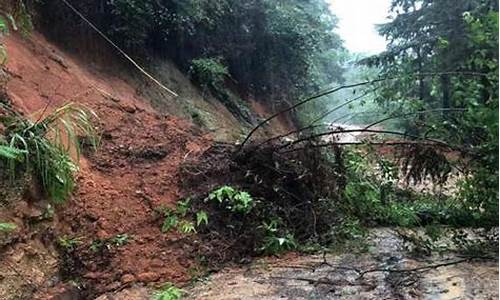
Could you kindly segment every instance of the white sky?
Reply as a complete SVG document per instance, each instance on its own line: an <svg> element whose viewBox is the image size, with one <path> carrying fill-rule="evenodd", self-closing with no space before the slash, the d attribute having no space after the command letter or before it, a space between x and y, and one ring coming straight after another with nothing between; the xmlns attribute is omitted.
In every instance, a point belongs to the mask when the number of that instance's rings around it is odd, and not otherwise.
<svg viewBox="0 0 500 300"><path fill-rule="evenodd" d="M337 32L345 42L345 47L350 51L358 53L374 54L385 50L386 44L385 39L377 33L375 25L387 22L388 11L390 6L391 0L329 0L331 4L331 10L337 16L339 20Z"/></svg>

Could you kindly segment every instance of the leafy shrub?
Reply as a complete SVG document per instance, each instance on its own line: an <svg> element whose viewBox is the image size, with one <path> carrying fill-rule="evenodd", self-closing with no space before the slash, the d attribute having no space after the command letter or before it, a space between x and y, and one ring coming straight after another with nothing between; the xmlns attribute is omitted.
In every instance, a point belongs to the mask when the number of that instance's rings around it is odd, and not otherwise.
<svg viewBox="0 0 500 300"><path fill-rule="evenodd" d="M337 223L339 212L337 207L344 184L342 161L333 159L326 159L322 150L317 148L306 148L285 154L278 151L276 145L244 148L239 154L235 155L236 146L224 144L216 144L200 157L183 164L184 189L192 196L194 209L206 211L210 217L209 224L198 230L197 238L201 239L203 247L198 248L199 255L205 257L208 265L216 266L229 260L236 262L255 255L277 253L297 248L300 245L311 244L327 245L335 241L331 230ZM336 155L340 156L341 149L337 149ZM227 243L236 239L238 243ZM221 182L227 185L220 186Z"/></svg>
<svg viewBox="0 0 500 300"><path fill-rule="evenodd" d="M456 198L460 208L464 211L461 218L463 223L470 226L497 226L499 215L498 216L499 207L498 198L499 200L498 189L498 171L493 171L489 168L482 168L478 167L473 175L463 180L459 184L459 192Z"/></svg>
<svg viewBox="0 0 500 300"><path fill-rule="evenodd" d="M183 291L172 284L170 283L165 283L162 288L153 294L152 300L177 300L182 298Z"/></svg>
<svg viewBox="0 0 500 300"><path fill-rule="evenodd" d="M93 112L84 108L68 103L56 109L45 117L34 122L21 116L5 105L0 106L7 114L0 116L0 123L5 126L5 137L0 137L0 161L7 165L11 177L15 177L20 168L24 171L32 172L44 192L56 203L64 202L74 189L74 174L79 168L69 155L70 151L75 150L78 158L80 154L80 135L86 136L95 150L98 144L97 132L91 120L96 117Z"/></svg>
<svg viewBox="0 0 500 300"><path fill-rule="evenodd" d="M239 191L234 188L230 186L224 186L215 190L208 195L208 200L215 201L222 205L227 209L233 212L241 213L246 214L250 212L254 204L253 199L249 193L243 191Z"/></svg>
<svg viewBox="0 0 500 300"><path fill-rule="evenodd" d="M223 84L225 77L229 75L227 67L222 63L222 59L220 58L205 58L193 59L190 65L189 72L195 81L202 85L215 89L219 88Z"/></svg>
<svg viewBox="0 0 500 300"><path fill-rule="evenodd" d="M396 186L397 172L385 172L383 168L379 166L379 172L383 174L377 177L374 172L379 161L374 162L369 158L374 155L368 155L362 152L353 150L346 153L348 180L344 193L345 199L340 206L346 216L357 218L363 225L389 225L409 227L432 224L440 224L461 227L494 226L498 220L498 175L495 169L476 168L473 174L460 181L458 194L451 196L426 194L401 189ZM437 174L433 179L436 184L442 183L443 177ZM408 153L404 149L402 153Z"/></svg>

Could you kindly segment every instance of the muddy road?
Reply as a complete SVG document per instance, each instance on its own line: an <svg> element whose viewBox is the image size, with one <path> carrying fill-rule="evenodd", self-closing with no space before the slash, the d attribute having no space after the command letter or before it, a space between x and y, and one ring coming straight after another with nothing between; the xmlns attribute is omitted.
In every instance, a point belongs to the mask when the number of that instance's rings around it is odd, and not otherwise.
<svg viewBox="0 0 500 300"><path fill-rule="evenodd" d="M371 232L367 242L368 249L366 253L351 253L347 250L338 254L301 256L262 260L249 266L235 269L228 269L213 275L202 282L187 290L187 300L258 300L298 299L302 300L327 299L498 299L498 261L478 259L464 261L463 257L452 254L447 254L419 257L407 253L401 239L392 229L376 229Z"/></svg>

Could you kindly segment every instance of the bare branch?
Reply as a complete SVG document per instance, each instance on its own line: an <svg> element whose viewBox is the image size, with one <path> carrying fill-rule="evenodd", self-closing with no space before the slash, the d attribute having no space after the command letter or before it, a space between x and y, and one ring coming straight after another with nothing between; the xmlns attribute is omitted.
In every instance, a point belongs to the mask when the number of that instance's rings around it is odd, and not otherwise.
<svg viewBox="0 0 500 300"><path fill-rule="evenodd" d="M275 113L258 124L249 132L235 153L239 153L248 141L257 130L281 114L288 112L294 109L307 103L327 95L332 94L341 90L355 87L368 85L380 82L404 78L413 77L428 77L446 75L458 75L481 76L489 76L485 73L473 72L436 72L434 73L420 73L410 74L406 76L389 77L385 78L379 78L372 80L350 84L344 85L331 89L322 92L313 96L306 98L287 108Z"/></svg>

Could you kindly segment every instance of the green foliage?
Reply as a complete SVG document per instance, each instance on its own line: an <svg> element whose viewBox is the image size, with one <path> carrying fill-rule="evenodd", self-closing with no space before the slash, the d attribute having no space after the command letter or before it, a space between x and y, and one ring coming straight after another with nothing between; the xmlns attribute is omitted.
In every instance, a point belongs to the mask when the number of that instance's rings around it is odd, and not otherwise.
<svg viewBox="0 0 500 300"><path fill-rule="evenodd" d="M384 82L379 86L379 92L376 99L384 109L409 113L432 109L460 109L460 112L444 111L440 114L416 114L400 124L409 133L443 141L455 146L465 158L461 167L464 171L465 178L460 185L460 191L456 199L462 211L468 211L477 224L496 224L498 219L498 69L498 5L495 1L463 0L394 0L392 7L392 12L399 12L392 21L380 27L380 32L390 41L388 51L365 60L369 64L380 67L382 77L397 77L401 79ZM416 73L438 73L434 76L412 76ZM427 165L434 165L431 156Z"/></svg>
<svg viewBox="0 0 500 300"><path fill-rule="evenodd" d="M110 241L112 245L117 246L122 246L128 243L128 242L130 238L128 234L119 234L115 236L110 240Z"/></svg>
<svg viewBox="0 0 500 300"><path fill-rule="evenodd" d="M8 33L8 27L7 23L4 18L5 17L0 16L0 34L3 34Z"/></svg>
<svg viewBox="0 0 500 300"><path fill-rule="evenodd" d="M161 228L162 232L166 233L167 232L176 227L177 227L178 223L179 223L178 218L175 214L167 213L169 214L166 214Z"/></svg>
<svg viewBox="0 0 500 300"><path fill-rule="evenodd" d="M0 18L0 66L4 65L6 63L7 59L7 53L5 48L1 40L3 36L4 35L8 33L8 27L7 23L3 17L1 15Z"/></svg>
<svg viewBox="0 0 500 300"><path fill-rule="evenodd" d="M186 234L196 233L195 224L192 222L184 220L183 220L179 222L178 227L179 232Z"/></svg>
<svg viewBox="0 0 500 300"><path fill-rule="evenodd" d="M407 230L398 230L398 234L403 241L403 246L413 253L419 255L430 255L436 252L447 252L452 251L459 254L469 256L488 256L493 255L498 252L498 234L493 230L462 228L452 228L436 225L430 225L423 228L418 228Z"/></svg>
<svg viewBox="0 0 500 300"><path fill-rule="evenodd" d="M154 293L152 297L152 300L178 300L182 298L183 290L180 289L176 287L173 284L169 283L165 283L162 288Z"/></svg>
<svg viewBox="0 0 500 300"><path fill-rule="evenodd" d="M191 211L191 206L190 199L185 199L187 200L177 202L175 210L167 208L161 208L156 211L163 215L163 222L161 228L162 232L166 233L175 228L179 232L183 234L187 234L196 233L196 227L203 225L201 224L208 225L208 214L204 211L198 211L195 213L196 223L187 219L188 215Z"/></svg>
<svg viewBox="0 0 500 300"><path fill-rule="evenodd" d="M58 238L58 245L61 247L65 250L70 252L75 250L77 246L81 244L82 242L82 238L78 237L76 238L72 238L65 236Z"/></svg>
<svg viewBox="0 0 500 300"><path fill-rule="evenodd" d="M360 151L351 150L345 154L347 173L347 183L344 193L344 201L339 205L344 215L351 221L347 223L358 222L362 225L388 225L406 227L420 226L430 224L441 224L460 227L492 226L495 219L497 201L493 199L485 200L495 194L491 191L493 182L489 182L489 188L483 191L476 189L481 186L488 186L488 182L471 183L471 180L488 180L495 177L490 174L484 174L482 178L479 173L472 177L464 179L460 190L467 195L460 194L455 196L433 195L403 190L397 186L398 173L394 171L394 166L387 166L387 160L373 159L373 155ZM336 231L342 236L350 236L344 233L341 225ZM487 203L494 206L488 208Z"/></svg>
<svg viewBox="0 0 500 300"><path fill-rule="evenodd" d="M233 212L244 214L249 213L252 209L254 205L254 201L249 193L243 191L239 191L234 188L230 186L224 186L211 192L208 196L207 200L215 201L222 205L227 209Z"/></svg>
<svg viewBox="0 0 500 300"><path fill-rule="evenodd" d="M34 27L33 26L31 15L23 1L18 1L18 6L16 11L15 11L13 19L16 21L18 27L23 35L27 36L32 32Z"/></svg>
<svg viewBox="0 0 500 300"><path fill-rule="evenodd" d="M69 153L75 149L78 158L80 154L80 145L79 136L85 136L90 140L92 147L96 148L98 144L97 132L91 120L96 117L94 113L81 107L69 103L58 108L46 116L34 122L24 118L5 106L0 107L8 112L0 117L0 123L5 126L5 137L0 137L0 161L7 165L11 177L15 177L20 168L24 171L32 172L45 193L56 203L63 202L71 193L74 187L74 174L78 168L75 162L70 158Z"/></svg>
<svg viewBox="0 0 500 300"><path fill-rule="evenodd" d="M188 212L190 208L190 200L189 198L187 199L178 201L176 205L176 213L182 217L185 217Z"/></svg>
<svg viewBox="0 0 500 300"><path fill-rule="evenodd" d="M199 84L220 85L228 75L242 92L276 105L285 105L292 99L315 91L321 86L334 80L339 82L341 71L339 52L342 42L334 30L337 21L329 9L328 2L324 0L310 1L294 0L290 1L260 0L241 1L237 0L115 0L100 2L93 0L73 2L77 9L94 21L118 44L128 50L136 51L143 55L150 52L168 56L187 72L191 69L194 78ZM75 32L88 29L71 18L68 10L55 2L45 1L41 4L47 24L60 24L53 32L61 28ZM224 96L216 93L216 97Z"/></svg>
<svg viewBox="0 0 500 300"><path fill-rule="evenodd" d="M273 255L292 250L298 248L298 245L292 233L286 232L280 232L279 227L280 222L276 218L267 223L265 221L262 225L265 231L265 236L262 241L262 245L259 250L266 255Z"/></svg>
<svg viewBox="0 0 500 300"><path fill-rule="evenodd" d="M94 252L98 252L104 250L104 249L108 249L108 250L114 247L120 247L125 245L129 242L130 238L131 237L127 234L119 234L110 238L93 240L90 246L90 250Z"/></svg>
<svg viewBox="0 0 500 300"><path fill-rule="evenodd" d="M128 48L139 47L144 46L145 42L148 38L148 34L154 25L152 17L155 13L155 8L153 4L148 1L128 0L111 0L107 2L111 9L111 14L114 19L110 24L109 31Z"/></svg>
<svg viewBox="0 0 500 300"><path fill-rule="evenodd" d="M0 144L0 159L6 160L19 161L23 161L26 151L21 150L16 148Z"/></svg>
<svg viewBox="0 0 500 300"><path fill-rule="evenodd" d="M198 211L196 214L196 226L200 226L201 224L208 225L208 215L205 211L201 210L203 211Z"/></svg>
<svg viewBox="0 0 500 300"><path fill-rule="evenodd" d="M364 237L366 235L366 231L358 219L354 217L347 217L339 224L334 228L336 238L341 241L354 240Z"/></svg>
<svg viewBox="0 0 500 300"><path fill-rule="evenodd" d="M227 67L222 63L222 59L220 57L216 58L205 58L193 59L190 65L189 72L193 78L195 80L202 85L214 88L219 87L224 83L224 80L229 74Z"/></svg>
<svg viewBox="0 0 500 300"><path fill-rule="evenodd" d="M13 231L17 229L17 226L15 224L11 223L6 223L0 222L0 232L9 232Z"/></svg>

